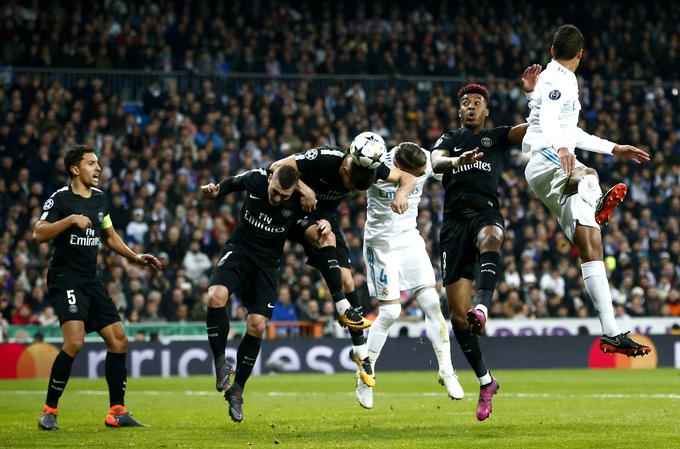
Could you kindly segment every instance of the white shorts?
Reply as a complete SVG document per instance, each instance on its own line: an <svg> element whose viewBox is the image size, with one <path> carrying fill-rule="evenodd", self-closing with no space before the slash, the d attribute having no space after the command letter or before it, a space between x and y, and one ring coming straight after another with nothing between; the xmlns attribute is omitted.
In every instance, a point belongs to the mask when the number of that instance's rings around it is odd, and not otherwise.
<svg viewBox="0 0 680 449"><path fill-rule="evenodd" d="M411 290L424 285L436 285L435 276L431 261L427 253L425 243L421 237L418 235L409 239L409 245L389 249L382 246L373 246L368 242L364 242L363 253L367 268L367 282L370 296L382 301L399 299L401 291Z"/></svg>
<svg viewBox="0 0 680 449"><path fill-rule="evenodd" d="M553 150L542 150L532 156L525 169L525 177L531 189L547 208L558 217L558 221L564 233L572 243L577 224L601 229L595 220L595 210L577 194L572 194L567 196L563 194L569 180L569 175L561 167L556 154ZM574 168L586 166L577 159Z"/></svg>

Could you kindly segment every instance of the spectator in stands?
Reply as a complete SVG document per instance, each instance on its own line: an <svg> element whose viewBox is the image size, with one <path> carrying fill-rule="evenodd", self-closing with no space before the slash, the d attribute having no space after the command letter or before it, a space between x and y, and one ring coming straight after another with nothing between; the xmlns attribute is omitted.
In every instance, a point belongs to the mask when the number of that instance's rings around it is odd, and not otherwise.
<svg viewBox="0 0 680 449"><path fill-rule="evenodd" d="M190 243L189 249L183 259L183 266L186 272L186 276L191 282L195 284L202 278L206 276L206 272L212 267L212 263L209 257L204 253L200 251L200 243L195 240Z"/></svg>
<svg viewBox="0 0 680 449"><path fill-rule="evenodd" d="M278 293L278 297L274 305L271 321L273 322L282 321L298 321L298 314L295 306L291 301L290 289L288 285L283 284L279 286ZM277 336L290 336L299 334L299 328L296 326L285 326L277 328Z"/></svg>

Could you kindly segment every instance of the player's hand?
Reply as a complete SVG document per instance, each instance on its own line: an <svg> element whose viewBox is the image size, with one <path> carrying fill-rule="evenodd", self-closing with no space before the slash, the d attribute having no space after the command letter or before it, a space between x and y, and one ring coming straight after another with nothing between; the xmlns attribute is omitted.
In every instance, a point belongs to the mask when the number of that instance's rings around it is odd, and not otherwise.
<svg viewBox="0 0 680 449"><path fill-rule="evenodd" d="M213 199L217 197L219 193L220 189L220 188L219 184L210 183L200 187L200 190L204 198Z"/></svg>
<svg viewBox="0 0 680 449"><path fill-rule="evenodd" d="M624 158L632 161L638 164L646 163L650 161L650 157L648 153L643 150L631 145L620 145L616 144L613 149L613 153L615 156Z"/></svg>
<svg viewBox="0 0 680 449"><path fill-rule="evenodd" d="M561 166L564 171L569 174L574 169L575 165L576 157L575 159L575 154L571 153L566 147L563 147L558 149L558 154L560 161Z"/></svg>
<svg viewBox="0 0 680 449"><path fill-rule="evenodd" d="M521 81L521 85L523 90L528 93L533 92L537 83L538 77L542 70L542 66L539 64L533 64L525 69Z"/></svg>
<svg viewBox="0 0 680 449"><path fill-rule="evenodd" d="M145 266L150 266L156 270L162 270L163 266L162 262L154 256L149 254L137 254L135 258L134 257L134 262L140 265Z"/></svg>
<svg viewBox="0 0 680 449"><path fill-rule="evenodd" d="M393 200L391 204L391 209L398 214L404 214L408 208L408 197L404 194L398 191L397 191Z"/></svg>
<svg viewBox="0 0 680 449"><path fill-rule="evenodd" d="M315 193L311 188L308 188L301 192L301 205L303 210L308 213L314 211L316 208L317 201Z"/></svg>
<svg viewBox="0 0 680 449"><path fill-rule="evenodd" d="M321 219L316 221L317 226L317 230L319 238L323 237L331 232L331 227L330 223L326 220L325 219Z"/></svg>
<svg viewBox="0 0 680 449"><path fill-rule="evenodd" d="M458 167L473 164L477 161L484 157L485 154L482 152L480 152L478 146L472 150L463 153L459 156L458 161Z"/></svg>
<svg viewBox="0 0 680 449"><path fill-rule="evenodd" d="M71 220L71 225L73 226L74 225L84 231L92 226L91 221L87 216L78 214L73 214L70 216Z"/></svg>

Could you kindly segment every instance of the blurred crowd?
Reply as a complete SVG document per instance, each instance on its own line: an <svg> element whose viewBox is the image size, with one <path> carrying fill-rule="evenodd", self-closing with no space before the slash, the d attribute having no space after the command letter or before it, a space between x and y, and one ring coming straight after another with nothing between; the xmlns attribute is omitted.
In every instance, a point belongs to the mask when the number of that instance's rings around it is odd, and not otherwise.
<svg viewBox="0 0 680 449"><path fill-rule="evenodd" d="M347 147L353 136L368 129L380 133L390 145L409 140L429 149L444 131L458 127L456 90L461 82L435 83L425 93L417 86L399 82L365 90L365 82L321 87L303 80L279 82L275 79L256 85L244 79L226 93L215 88L218 75L202 77L196 90L184 91L160 78L149 82L139 100L144 117L128 112L120 96L97 77L85 77L68 86L52 75L23 73L9 77L0 89L0 315L10 324L55 324L44 279L51 246L32 242L31 231L48 196L68 182L62 156L75 143L94 146L103 170L99 186L109 195L111 222L135 251L154 253L167 264L157 273L134 266L106 249L100 252L101 277L126 322L203 321L206 313L208 276L237 221L241 198L238 193L214 202L199 199L197 187L320 145ZM37 66L120 67L201 71L202 59L240 72L267 72L273 77L290 73L391 73L383 57L412 74L476 75L491 90L489 127L523 123L528 110L517 81L525 63L546 60L548 40L557 23L539 3L521 2L492 9L466 6L404 9L337 1L327 11L307 2L284 7L256 1L237 9L204 2L96 2L66 10L57 5L47 13L36 1L19 6L14 1L1 8L4 63ZM679 5L667 5L663 15L655 8L622 7L628 2L598 2L584 19L589 46L580 73L583 128L613 141L638 145L653 154L651 163L641 167L598 154L578 153L581 160L597 169L604 189L621 180L629 185L629 196L603 234L606 261L618 316L680 316L680 84L662 64L676 64L677 35L668 32ZM556 222L530 192L522 173L526 161L517 148L507 153L499 193L507 230L502 255L504 269L491 313L498 318L595 316L580 275L577 250L567 241ZM333 303L318 273L307 266L300 246L287 244L273 320L333 321ZM340 208L342 228L350 248L363 307L369 315L377 311L367 294L361 251L366 202L364 194L349 195ZM418 222L439 278L439 239L443 194L441 184L431 183L423 195ZM422 320L416 302L404 296L403 319ZM236 295L230 302L231 319L244 319L245 311ZM424 57L445 71L427 71ZM567 5L563 20L578 12ZM186 65L187 52L197 59L191 67ZM357 68L351 65L363 56L367 62ZM349 57L350 69L339 68ZM134 48L138 57L127 60Z"/></svg>

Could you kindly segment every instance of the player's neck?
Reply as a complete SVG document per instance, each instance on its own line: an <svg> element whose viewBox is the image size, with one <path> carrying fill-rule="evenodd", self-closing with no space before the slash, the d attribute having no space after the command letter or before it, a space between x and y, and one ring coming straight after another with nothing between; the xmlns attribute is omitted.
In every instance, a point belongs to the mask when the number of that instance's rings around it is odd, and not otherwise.
<svg viewBox="0 0 680 449"><path fill-rule="evenodd" d="M573 58L566 60L562 59L562 60L555 59L556 62L563 66L567 69L574 73L575 73L576 70L579 64L579 59L577 58Z"/></svg>
<svg viewBox="0 0 680 449"><path fill-rule="evenodd" d="M91 197L92 193L92 188L83 184L78 178L74 178L71 182L70 186L73 193L83 197L87 198Z"/></svg>
<svg viewBox="0 0 680 449"><path fill-rule="evenodd" d="M475 134L479 133L484 127L484 123L481 124L481 125L473 127L474 126L464 125L463 126L463 127L468 129Z"/></svg>

